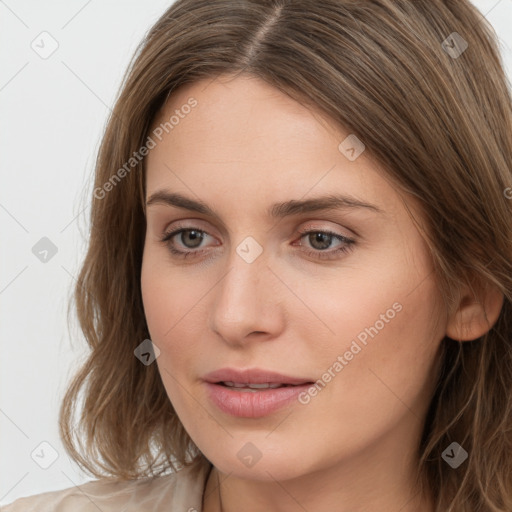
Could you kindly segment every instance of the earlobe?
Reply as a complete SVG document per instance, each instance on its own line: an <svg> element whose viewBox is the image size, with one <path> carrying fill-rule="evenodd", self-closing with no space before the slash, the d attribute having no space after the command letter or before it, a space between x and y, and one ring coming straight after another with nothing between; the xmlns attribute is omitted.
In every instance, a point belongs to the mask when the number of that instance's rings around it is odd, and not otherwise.
<svg viewBox="0 0 512 512"><path fill-rule="evenodd" d="M488 284L481 292L478 299L471 290L467 287L461 297L459 306L449 319L446 329L446 336L454 340L461 341L472 341L482 336L490 330L496 322L503 306L504 296L502 292L494 285Z"/></svg>

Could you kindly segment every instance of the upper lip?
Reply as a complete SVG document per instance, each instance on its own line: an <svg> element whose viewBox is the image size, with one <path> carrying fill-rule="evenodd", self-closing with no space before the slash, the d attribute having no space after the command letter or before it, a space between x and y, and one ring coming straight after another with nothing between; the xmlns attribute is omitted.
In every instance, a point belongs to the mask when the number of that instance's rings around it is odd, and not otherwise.
<svg viewBox="0 0 512 512"><path fill-rule="evenodd" d="M262 384L266 383L275 384L285 384L296 385L314 382L311 379L289 376L268 370L255 368L255 369L222 368L209 373L202 378L207 382L213 383L224 382L229 382L251 384Z"/></svg>

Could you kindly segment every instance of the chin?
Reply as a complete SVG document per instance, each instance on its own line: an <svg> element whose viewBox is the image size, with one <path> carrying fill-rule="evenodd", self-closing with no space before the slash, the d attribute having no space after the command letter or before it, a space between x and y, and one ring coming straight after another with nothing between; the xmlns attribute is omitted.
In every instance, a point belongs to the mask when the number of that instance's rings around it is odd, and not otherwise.
<svg viewBox="0 0 512 512"><path fill-rule="evenodd" d="M308 470L303 465L305 461L301 459L301 465L294 462L289 453L301 453L301 449L285 449L282 445L278 448L270 446L268 442L252 442L248 441L236 442L229 446L223 445L221 454L214 452L210 454L203 452L220 472L242 479L264 481L287 480L302 476ZM256 446L262 447L258 452ZM226 455L233 452L233 456Z"/></svg>

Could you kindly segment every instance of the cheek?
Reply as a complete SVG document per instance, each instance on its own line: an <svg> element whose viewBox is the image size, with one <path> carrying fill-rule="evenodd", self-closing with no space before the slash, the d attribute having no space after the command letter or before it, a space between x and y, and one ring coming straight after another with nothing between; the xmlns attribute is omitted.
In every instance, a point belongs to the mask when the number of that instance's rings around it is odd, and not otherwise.
<svg viewBox="0 0 512 512"><path fill-rule="evenodd" d="M197 304L196 294L187 294L178 290L176 280L163 277L154 271L154 267L143 276L143 298L146 318L151 339L160 350L156 363L168 398L180 421L194 440L201 439L206 424L215 429L216 424L211 424L211 419L198 395L202 391L197 384L199 373L197 365L205 351L201 344L205 337L205 331L197 317L201 303Z"/></svg>
<svg viewBox="0 0 512 512"><path fill-rule="evenodd" d="M158 358L165 357L165 350L166 340L172 337L178 319L177 312L183 301L182 293L178 293L177 288L163 262L161 256L158 256L157 251L150 248L145 250L141 270L141 291L145 316L151 339L159 348L163 354Z"/></svg>
<svg viewBox="0 0 512 512"><path fill-rule="evenodd" d="M189 302L188 297L193 291L193 281L186 285L179 280L181 273L173 271L172 267L166 258L166 254L159 248L148 246L144 252L141 271L141 291L145 315L150 332L155 340L163 341L166 333L172 334L174 326L185 313L184 309Z"/></svg>
<svg viewBox="0 0 512 512"><path fill-rule="evenodd" d="M329 279L303 280L294 291L300 297L305 297L310 311L300 310L294 317L300 328L304 357L313 363L324 388L318 393L356 410L367 407L369 413L400 402L399 398L412 405L432 382L433 368L439 344L443 336L439 295L427 250L418 239L411 238L417 244L412 252L410 246L391 245L379 254L357 259L349 266L336 270Z"/></svg>
<svg viewBox="0 0 512 512"><path fill-rule="evenodd" d="M186 382L186 372L189 365L189 351L193 351L193 342L188 338L180 340L180 335L184 334L180 331L187 322L185 306L187 302L185 296L188 289L180 289L179 284L169 273L169 266L163 265L161 255L157 258L154 251L145 251L141 272L141 290L146 320L151 340L159 348L160 353L156 360L157 367L167 394L175 410L181 415L186 414L186 408L183 403L180 390L182 383Z"/></svg>
<svg viewBox="0 0 512 512"><path fill-rule="evenodd" d="M163 252L149 249L144 252L141 273L141 290L146 320L151 339L158 347L161 353L157 360L159 367L168 369L172 373L183 374L190 365L190 359L201 349L198 345L204 337L204 327L199 320L205 308L204 291L198 280L193 278L193 274L187 275L175 270L166 259Z"/></svg>
<svg viewBox="0 0 512 512"><path fill-rule="evenodd" d="M162 276L159 265L147 250L144 255L141 273L141 291L145 316L150 334L153 341L161 340L164 332L173 325L169 323L172 319L165 313L174 311L173 307L175 300L172 293L172 289L168 288L166 280Z"/></svg>

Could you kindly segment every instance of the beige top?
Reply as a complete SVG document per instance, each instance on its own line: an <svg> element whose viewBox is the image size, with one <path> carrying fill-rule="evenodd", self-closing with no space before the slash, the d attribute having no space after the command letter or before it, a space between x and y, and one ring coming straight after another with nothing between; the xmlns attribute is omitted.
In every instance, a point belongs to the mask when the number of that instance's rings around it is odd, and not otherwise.
<svg viewBox="0 0 512 512"><path fill-rule="evenodd" d="M200 463L192 466L188 466L175 473L157 477L152 477L136 480L114 482L103 479L88 482L84 484L60 490L47 492L17 499L13 502L0 508L2 512L26 512L30 511L45 512L153 512L201 512L203 495L207 479L213 466L205 459L201 459Z"/></svg>

